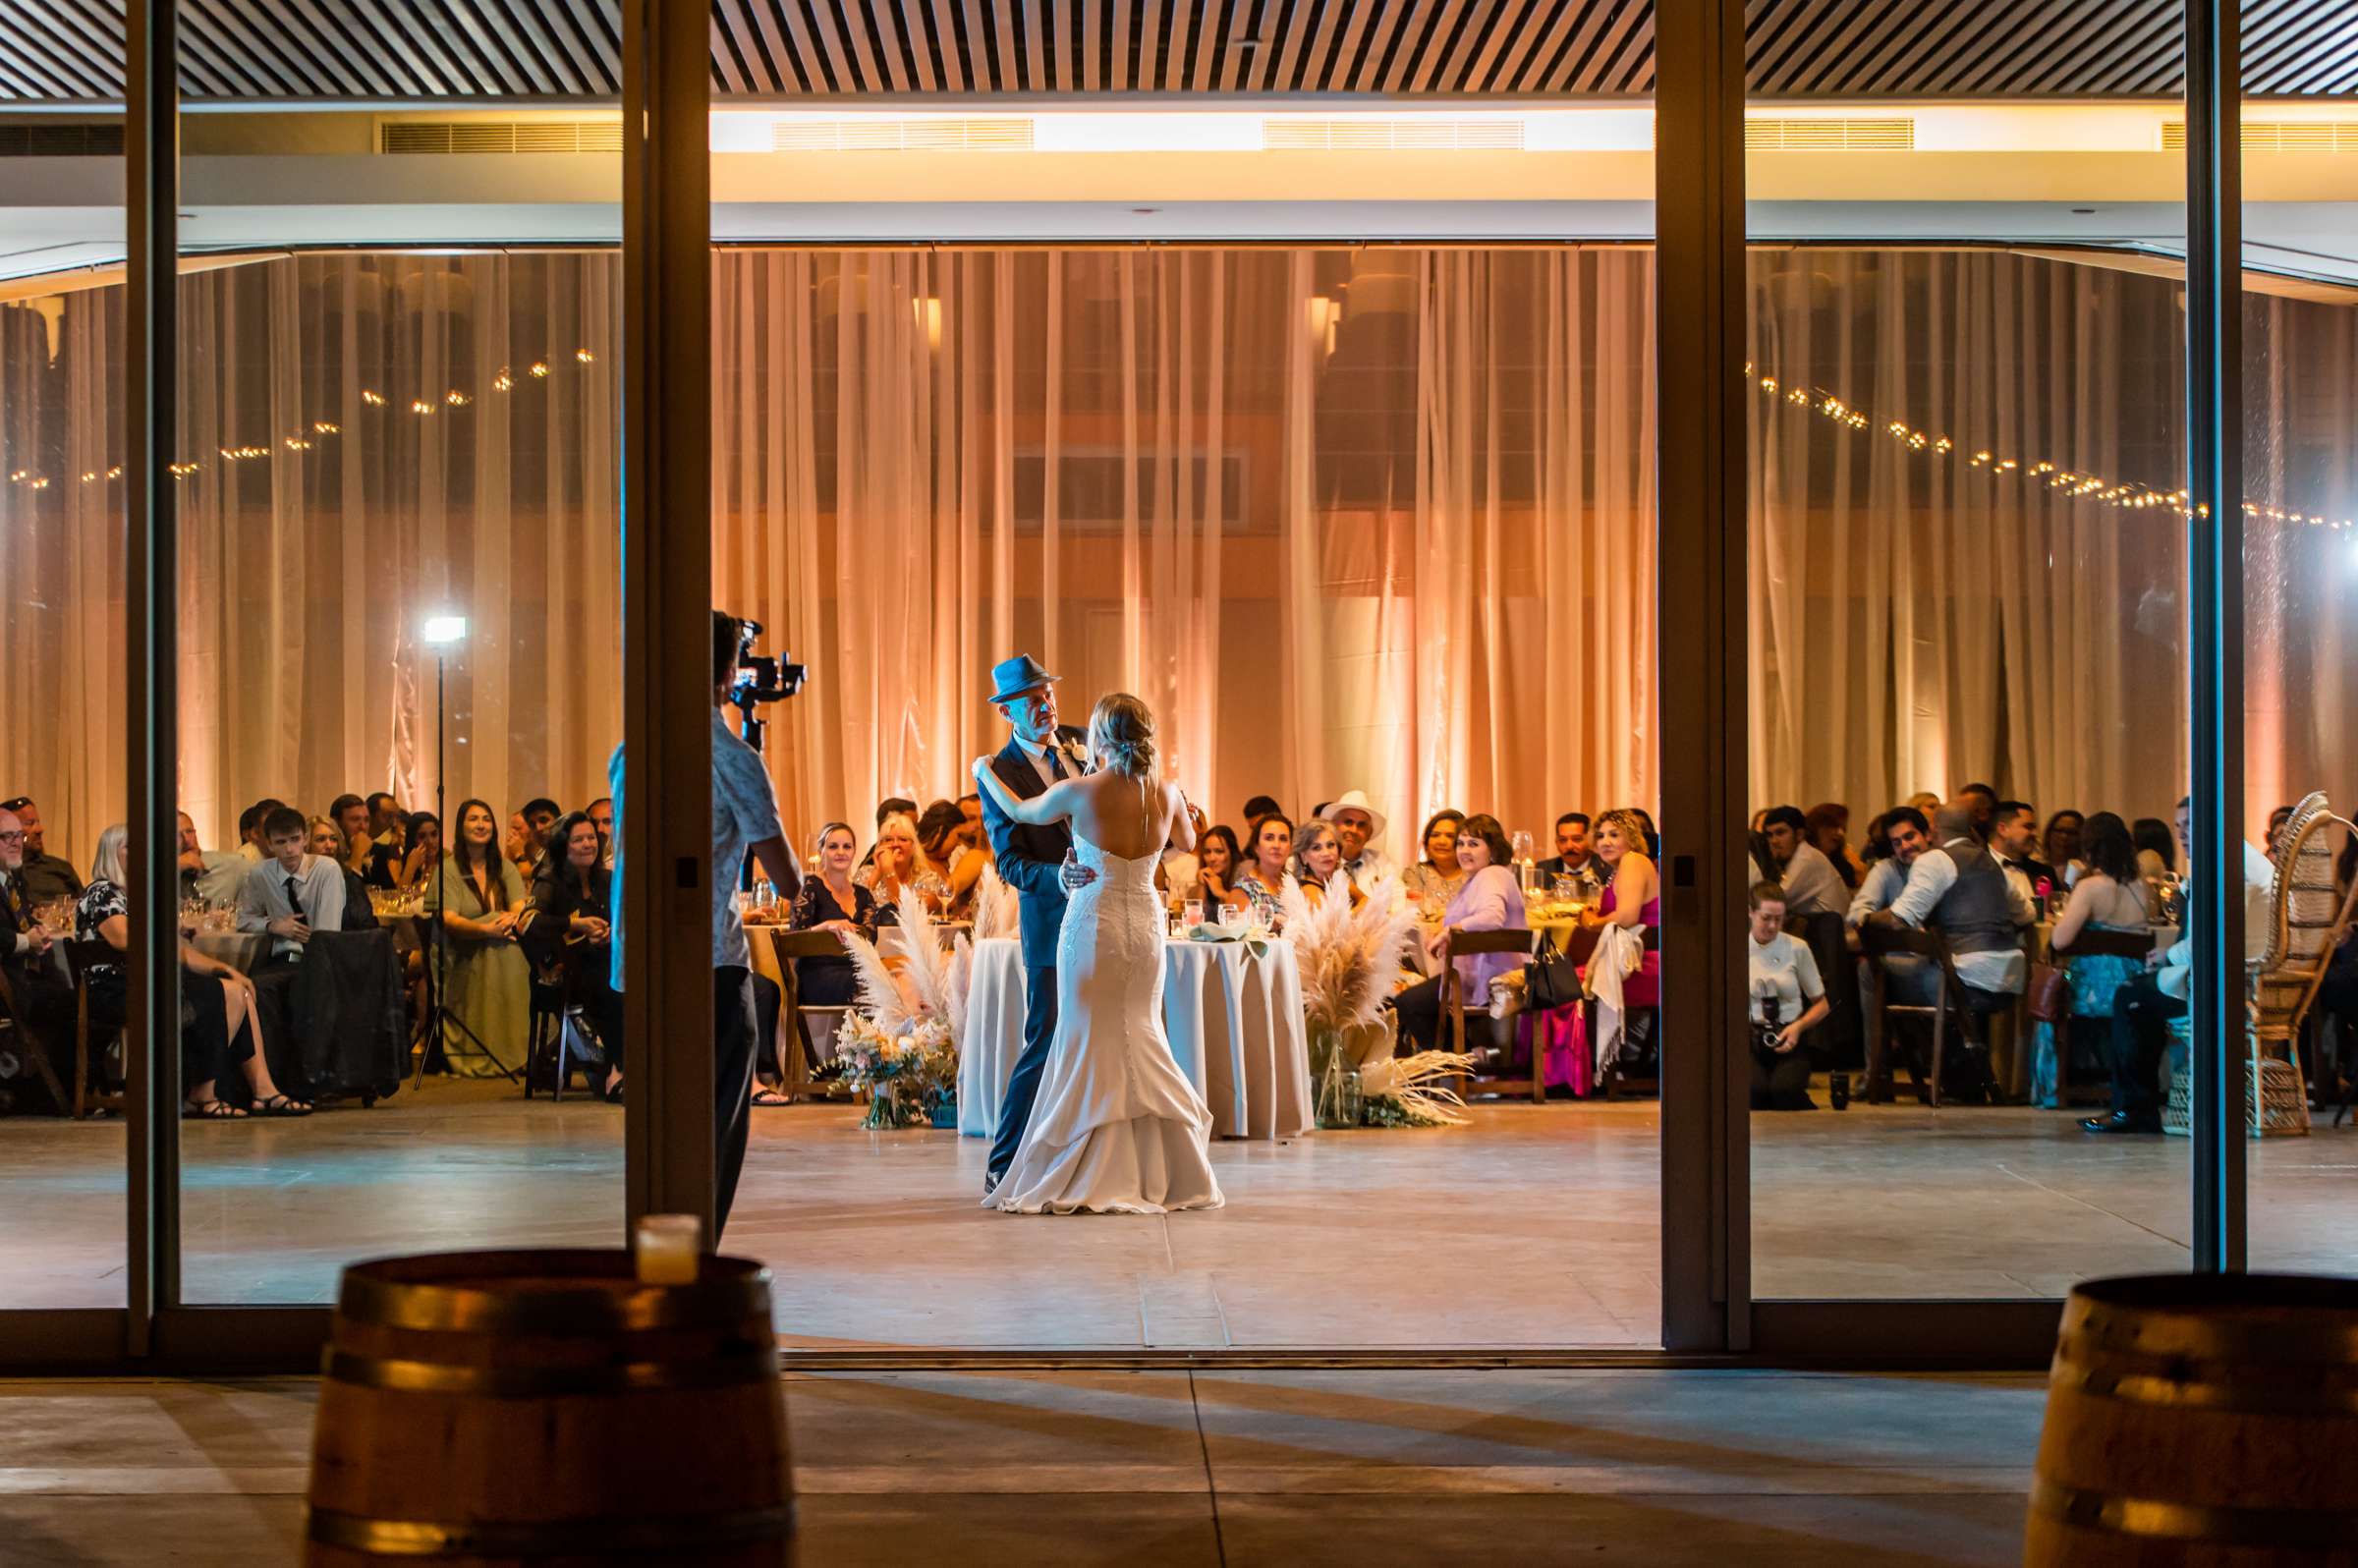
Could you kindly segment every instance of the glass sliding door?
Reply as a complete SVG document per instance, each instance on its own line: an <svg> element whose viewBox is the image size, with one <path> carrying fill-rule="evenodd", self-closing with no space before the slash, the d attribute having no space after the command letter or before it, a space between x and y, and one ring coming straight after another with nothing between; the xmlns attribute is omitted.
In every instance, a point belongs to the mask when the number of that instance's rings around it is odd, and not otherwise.
<svg viewBox="0 0 2358 1568"><path fill-rule="evenodd" d="M1750 899L1724 916L1747 926L1754 1291L1759 1298L2049 1300L2086 1276L2189 1266L2189 1145L2163 1134L2185 972L2148 973L2174 941L2182 899L2175 809L2188 784L2183 314L2184 165L2168 73L2129 65L2040 81L2035 102L2006 91L2023 59L1969 60L1968 40L2003 29L2005 6L1947 10L1928 36L1869 38L1837 64L1800 65L1776 18L1755 30L1755 59L1789 62L1757 76L1746 131L1752 240L1744 375L1750 409ZM2135 88L2135 108L2092 100Z"/></svg>

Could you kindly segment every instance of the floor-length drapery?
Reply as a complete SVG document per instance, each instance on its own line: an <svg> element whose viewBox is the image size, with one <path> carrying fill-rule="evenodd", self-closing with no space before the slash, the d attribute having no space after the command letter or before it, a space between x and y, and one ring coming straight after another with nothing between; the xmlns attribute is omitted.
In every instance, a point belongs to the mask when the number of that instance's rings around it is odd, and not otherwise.
<svg viewBox="0 0 2358 1568"><path fill-rule="evenodd" d="M798 834L833 816L863 824L877 798L964 794L966 763L1000 739L983 681L994 658L1028 649L1064 676L1067 718L1117 687L1155 706L1167 764L1216 821L1263 792L1300 811L1358 786L1392 819L1396 854L1433 808L1487 809L1543 839L1557 811L1653 804L1661 744L1655 721L1653 259L1645 249L723 250L715 260L715 597L813 667L809 692L771 711L770 762ZM309 807L376 786L428 805L436 753L435 663L417 634L430 612L470 618L449 664L448 787L509 808L537 793L577 806L596 793L619 726L615 258L571 254L339 254L259 260L184 279L182 748L186 800L210 847L265 793ZM2174 487L2182 462L2180 324L2169 279L1990 252L1764 251L1753 260L1751 788L1757 802L1844 800L1860 812L1978 777L2038 804L2165 816L2183 774L2183 529L2170 504L2104 506L2088 479ZM122 809L121 291L92 289L0 309L0 791L38 798L57 851L78 858ZM2358 308L2256 295L2247 301L2252 812L2319 785L2349 795L2354 533L2329 526L2358 511Z"/></svg>

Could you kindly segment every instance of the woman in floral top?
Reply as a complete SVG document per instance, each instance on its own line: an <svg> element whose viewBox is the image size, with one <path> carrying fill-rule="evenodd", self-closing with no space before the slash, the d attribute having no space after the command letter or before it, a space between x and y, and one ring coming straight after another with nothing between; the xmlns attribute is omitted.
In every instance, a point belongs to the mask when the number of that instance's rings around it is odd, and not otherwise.
<svg viewBox="0 0 2358 1568"><path fill-rule="evenodd" d="M254 1114L273 1116L308 1116L313 1107L279 1092L260 1046L259 1015L253 981L233 967L200 952L183 939L180 944L183 973L181 1023L184 1116L193 1119L243 1119L248 1113L215 1092L219 1078L233 1067L243 1072ZM89 881L76 907L77 940L103 943L120 953L128 948L128 828L116 823L101 833ZM101 962L86 967L93 1017L119 1028L126 1011L126 975L121 963Z"/></svg>

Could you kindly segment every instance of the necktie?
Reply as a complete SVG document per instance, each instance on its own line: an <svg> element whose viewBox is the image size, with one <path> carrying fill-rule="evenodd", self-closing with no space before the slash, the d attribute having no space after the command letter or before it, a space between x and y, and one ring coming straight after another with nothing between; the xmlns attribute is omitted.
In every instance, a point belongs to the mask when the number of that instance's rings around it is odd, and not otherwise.
<svg viewBox="0 0 2358 1568"><path fill-rule="evenodd" d="M305 912L300 900L298 882L294 876L288 875L285 879L285 891L291 914L297 919L305 919Z"/></svg>
<svg viewBox="0 0 2358 1568"><path fill-rule="evenodd" d="M1056 781L1063 781L1068 777L1060 752L1051 743L1046 753L1052 779Z"/></svg>

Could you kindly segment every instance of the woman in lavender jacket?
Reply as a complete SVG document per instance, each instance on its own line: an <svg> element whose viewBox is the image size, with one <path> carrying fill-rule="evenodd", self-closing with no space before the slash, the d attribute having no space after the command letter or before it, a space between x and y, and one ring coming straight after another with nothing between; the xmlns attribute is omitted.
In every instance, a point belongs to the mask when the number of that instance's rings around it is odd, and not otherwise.
<svg viewBox="0 0 2358 1568"><path fill-rule="evenodd" d="M1527 924L1526 910L1505 832L1495 816L1480 812L1466 819L1459 830L1455 852L1466 878L1446 907L1442 927L1427 938L1428 948L1437 960L1450 931L1521 928ZM1399 1020L1403 1051L1435 1049L1440 1024L1440 978L1436 976L1399 992L1392 1000ZM1522 968L1528 956L1502 952L1455 959L1468 1007L1488 1010L1489 980Z"/></svg>

